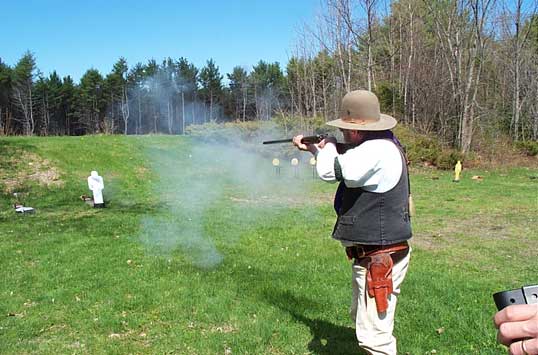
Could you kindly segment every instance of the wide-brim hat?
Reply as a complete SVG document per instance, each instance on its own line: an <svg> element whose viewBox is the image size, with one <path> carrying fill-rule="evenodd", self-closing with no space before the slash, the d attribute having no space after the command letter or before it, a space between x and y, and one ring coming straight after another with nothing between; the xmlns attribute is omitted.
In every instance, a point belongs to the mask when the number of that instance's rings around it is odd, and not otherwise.
<svg viewBox="0 0 538 355"><path fill-rule="evenodd" d="M344 129L353 130L376 131L386 130L394 128L397 124L396 119L389 115L380 112L379 100L375 94L366 90L356 90L348 93L342 98L340 113L340 118L326 123L328 125Z"/></svg>

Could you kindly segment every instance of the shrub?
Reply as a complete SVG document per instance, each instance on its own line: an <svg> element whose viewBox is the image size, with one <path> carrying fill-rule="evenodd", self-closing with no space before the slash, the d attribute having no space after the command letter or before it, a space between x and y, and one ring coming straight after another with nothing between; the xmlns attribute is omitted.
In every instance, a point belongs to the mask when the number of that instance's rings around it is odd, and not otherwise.
<svg viewBox="0 0 538 355"><path fill-rule="evenodd" d="M384 112L391 112L393 108L393 104L395 104L394 110L399 113L403 112L403 99L399 96L398 92L397 87L393 86L390 82L378 82L377 88L375 92L378 97L380 103L381 111Z"/></svg>
<svg viewBox="0 0 538 355"><path fill-rule="evenodd" d="M284 132L303 133L307 134L311 132L316 134L321 133L326 133L331 129L325 125L326 121L322 116L308 117L293 116L284 114L278 114L274 119L274 123Z"/></svg>
<svg viewBox="0 0 538 355"><path fill-rule="evenodd" d="M444 150L439 153L436 158L435 165L437 168L442 169L448 170L454 168L455 164L459 161L464 162L464 157L462 153L456 150L452 149L447 149L449 150Z"/></svg>
<svg viewBox="0 0 538 355"><path fill-rule="evenodd" d="M538 141L518 141L520 142L516 142L516 147L521 151L529 156L537 156L538 154Z"/></svg>
<svg viewBox="0 0 538 355"><path fill-rule="evenodd" d="M406 149L407 157L412 164L425 164L434 166L440 169L452 169L458 160L463 162L465 157L457 150L444 147L437 139L418 133L409 128L404 125L398 125L395 130L395 133Z"/></svg>

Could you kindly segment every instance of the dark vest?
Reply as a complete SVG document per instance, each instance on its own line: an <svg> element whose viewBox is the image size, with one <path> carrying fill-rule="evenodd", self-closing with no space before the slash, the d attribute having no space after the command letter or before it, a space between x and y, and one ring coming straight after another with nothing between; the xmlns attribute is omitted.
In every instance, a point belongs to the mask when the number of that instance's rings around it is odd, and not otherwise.
<svg viewBox="0 0 538 355"><path fill-rule="evenodd" d="M409 186L407 165L402 153L402 172L399 181L393 189L383 193L368 192L360 188L347 188L344 184L341 204L338 211L338 218L333 231L333 238L358 244L379 245L390 245L410 239L412 235L409 212Z"/></svg>

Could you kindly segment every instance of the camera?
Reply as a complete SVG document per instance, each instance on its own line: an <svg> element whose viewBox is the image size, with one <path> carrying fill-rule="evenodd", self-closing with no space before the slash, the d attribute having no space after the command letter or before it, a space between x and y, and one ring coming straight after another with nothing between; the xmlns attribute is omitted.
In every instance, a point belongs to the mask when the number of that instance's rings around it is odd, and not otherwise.
<svg viewBox="0 0 538 355"><path fill-rule="evenodd" d="M493 294L494 301L496 305L498 310L500 310L510 305L517 304L538 304L538 283L537 285L525 286L519 289L510 290L499 292Z"/></svg>

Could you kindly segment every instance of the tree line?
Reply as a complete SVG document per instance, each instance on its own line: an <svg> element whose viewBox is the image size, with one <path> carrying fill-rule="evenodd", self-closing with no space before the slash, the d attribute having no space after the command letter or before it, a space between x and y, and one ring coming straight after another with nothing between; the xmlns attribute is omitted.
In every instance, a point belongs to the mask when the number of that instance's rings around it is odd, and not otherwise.
<svg viewBox="0 0 538 355"><path fill-rule="evenodd" d="M235 120L269 119L284 98L285 88L284 76L279 64L260 61L249 74L244 68L236 67L228 75L229 85L225 86L218 67L212 59L208 60L205 66L200 69L183 57L176 60L167 57L160 63L152 59L145 64L139 63L130 68L125 58L121 58L114 64L110 73L105 76L95 69L88 69L77 84L69 75L61 79L55 71L46 77L38 70L35 56L28 51L12 68L0 61L0 133L7 135L13 134L34 135L76 135L102 133L144 134L153 133L182 134L187 125L204 123L212 121Z"/></svg>
<svg viewBox="0 0 538 355"><path fill-rule="evenodd" d="M537 1L530 0L324 0L322 13L315 22L305 27L288 67L288 76L292 112L301 115L321 115L332 118L338 115L338 101L345 92L358 88L371 89L380 97L382 108L419 131L434 135L465 153L478 144L477 137L495 138L501 135L509 135L515 140L538 140L538 28Z"/></svg>
<svg viewBox="0 0 538 355"><path fill-rule="evenodd" d="M538 20L536 0L323 0L321 13L315 21L304 26L285 69L278 63L259 62L250 70L238 66L226 74L227 86L215 62L209 59L204 67L198 68L183 57L176 59L167 58L159 63L154 60L129 66L124 58L119 59L106 76L90 68L76 84L69 76L61 78L54 72L45 78L36 67L36 59L29 51L12 67L0 62L0 133L30 135L112 133L135 134L157 133L182 134L188 125L216 121L268 120L277 115L295 121L315 117L325 121L337 117L341 97L348 91L361 88L372 90L379 96L383 110L419 131L435 135L463 152L469 151L476 142L476 137L509 135L515 140L538 140Z"/></svg>

